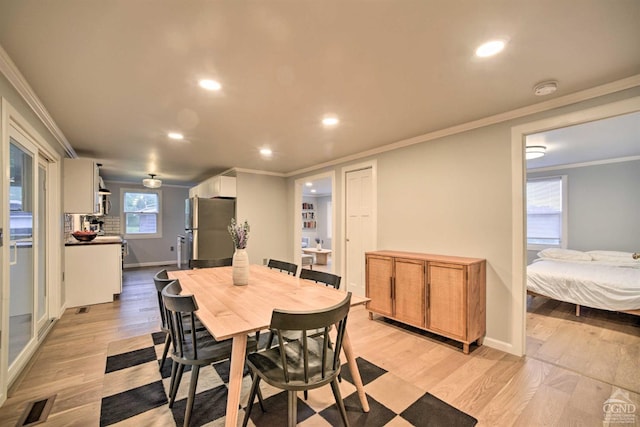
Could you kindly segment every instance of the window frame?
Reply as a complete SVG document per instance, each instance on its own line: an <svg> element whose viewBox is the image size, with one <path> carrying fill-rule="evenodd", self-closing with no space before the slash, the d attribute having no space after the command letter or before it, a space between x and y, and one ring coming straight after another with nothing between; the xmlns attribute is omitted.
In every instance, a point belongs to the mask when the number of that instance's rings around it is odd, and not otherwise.
<svg viewBox="0 0 640 427"><path fill-rule="evenodd" d="M568 175L554 175L553 176L549 176L530 178L526 179L524 195L526 200L525 207L525 239L528 250L541 250L547 248L562 248L566 249L568 246ZM527 242L529 238L528 231L528 201L526 185L527 184L532 181L549 181L552 180L561 180L561 206L562 204L560 243L559 245L551 244L535 244Z"/></svg>
<svg viewBox="0 0 640 427"><path fill-rule="evenodd" d="M162 196L162 190L158 189L122 188L120 190L120 223L121 233L125 239L145 239L162 238L163 211ZM157 228L155 233L149 233L131 234L126 232L126 216L128 212L125 212L125 195L128 193L141 193L156 194L158 198L158 205L157 220L156 222Z"/></svg>

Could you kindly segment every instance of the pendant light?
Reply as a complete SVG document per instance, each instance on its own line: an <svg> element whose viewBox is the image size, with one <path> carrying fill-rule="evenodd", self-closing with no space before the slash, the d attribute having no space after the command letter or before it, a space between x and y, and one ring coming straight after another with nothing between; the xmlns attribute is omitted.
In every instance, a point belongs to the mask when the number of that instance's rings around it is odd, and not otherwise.
<svg viewBox="0 0 640 427"><path fill-rule="evenodd" d="M144 187L151 188L160 188L162 184L161 180L155 178L156 174L149 174L151 178L144 178L142 182Z"/></svg>

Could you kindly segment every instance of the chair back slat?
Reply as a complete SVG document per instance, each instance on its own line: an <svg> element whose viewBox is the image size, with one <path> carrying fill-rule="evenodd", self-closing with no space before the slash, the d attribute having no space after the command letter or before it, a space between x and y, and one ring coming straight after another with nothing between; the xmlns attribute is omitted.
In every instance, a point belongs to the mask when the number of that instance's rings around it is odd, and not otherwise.
<svg viewBox="0 0 640 427"><path fill-rule="evenodd" d="M283 261L273 259L269 259L267 266L272 269L277 269L282 272L286 272L287 274L295 276L296 275L298 266L295 264Z"/></svg>
<svg viewBox="0 0 640 427"><path fill-rule="evenodd" d="M317 283L322 283L328 286L331 286L339 290L341 280L341 276L325 272L303 268L300 272L300 278L314 281Z"/></svg>

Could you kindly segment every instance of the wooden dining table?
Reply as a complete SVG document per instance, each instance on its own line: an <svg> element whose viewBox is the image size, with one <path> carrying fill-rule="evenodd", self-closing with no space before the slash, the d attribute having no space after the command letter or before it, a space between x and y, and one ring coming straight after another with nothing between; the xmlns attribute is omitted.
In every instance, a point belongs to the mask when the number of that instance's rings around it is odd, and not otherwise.
<svg viewBox="0 0 640 427"><path fill-rule="evenodd" d="M345 296L345 292L259 265L251 265L249 272L249 284L244 286L234 286L232 278L232 267L224 267L174 271L169 272L169 278L179 280L184 294L194 294L199 308L196 315L216 340L232 339L232 349L225 426L236 426L239 412L242 380L248 334L269 328L272 311L276 309L299 311L315 310L330 307L342 301ZM364 412L369 412L369 407L347 330L343 340L343 350ZM351 306L365 304L368 298L352 295Z"/></svg>

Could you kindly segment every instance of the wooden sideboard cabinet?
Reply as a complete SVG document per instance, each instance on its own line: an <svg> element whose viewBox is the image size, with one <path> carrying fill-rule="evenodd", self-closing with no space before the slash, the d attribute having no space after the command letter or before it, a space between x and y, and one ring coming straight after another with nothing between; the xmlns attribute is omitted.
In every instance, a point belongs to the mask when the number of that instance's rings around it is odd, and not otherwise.
<svg viewBox="0 0 640 427"><path fill-rule="evenodd" d="M463 344L463 352L468 355L470 343L476 342L481 346L486 330L486 261L482 259L393 251L375 251L366 253L366 296L371 300L366 304L372 318L373 313L456 340Z"/></svg>

